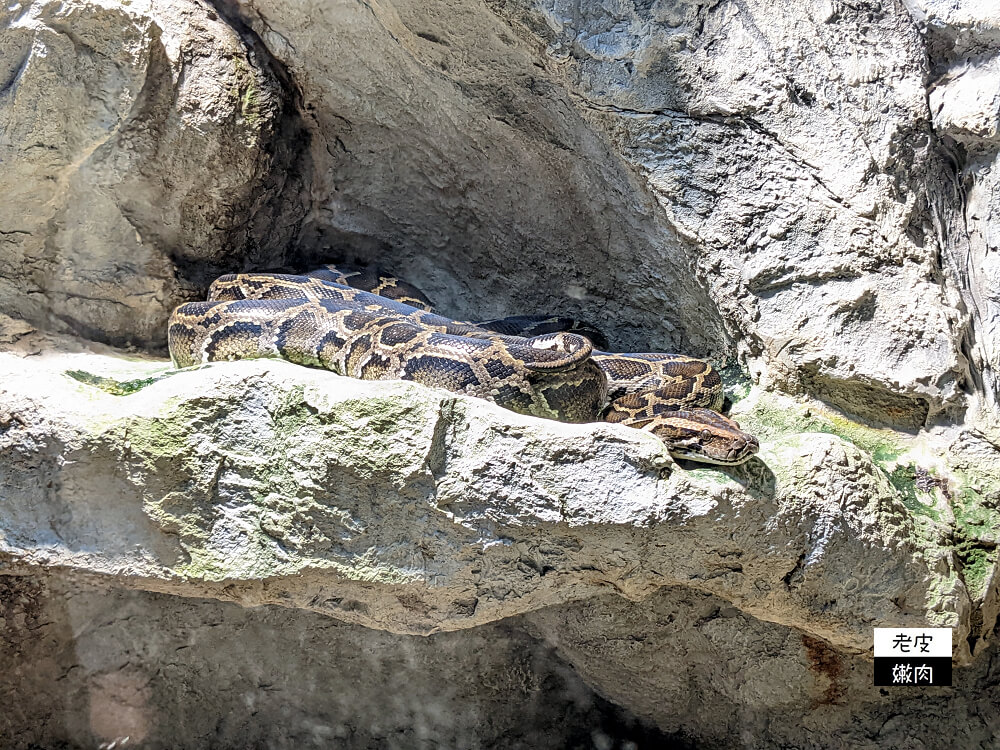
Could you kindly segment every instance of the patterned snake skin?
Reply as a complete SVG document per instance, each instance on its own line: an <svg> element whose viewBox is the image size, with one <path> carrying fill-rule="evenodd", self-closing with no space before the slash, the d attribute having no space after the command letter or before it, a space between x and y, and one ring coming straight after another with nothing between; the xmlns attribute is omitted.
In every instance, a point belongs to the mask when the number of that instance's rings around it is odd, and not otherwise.
<svg viewBox="0 0 1000 750"><path fill-rule="evenodd" d="M648 431L660 437L673 455L707 463L738 464L752 457L758 448L757 440L719 412L724 397L718 373L706 362L677 354L610 354L593 347L606 344L602 333L592 326L567 317L523 316L476 322L455 321L432 312L430 302L414 286L374 271L343 271L331 265L303 275L267 274L228 274L212 282L207 301L183 304L171 315L167 340L174 364L180 368L210 361L276 356L303 365L326 368L341 375L370 380L407 380L483 398L518 412L570 422L612 421Z"/></svg>

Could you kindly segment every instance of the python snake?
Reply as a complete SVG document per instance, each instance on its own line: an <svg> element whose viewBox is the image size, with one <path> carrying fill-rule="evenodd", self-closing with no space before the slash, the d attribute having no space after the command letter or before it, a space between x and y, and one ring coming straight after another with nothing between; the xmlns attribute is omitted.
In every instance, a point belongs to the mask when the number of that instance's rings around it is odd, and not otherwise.
<svg viewBox="0 0 1000 750"><path fill-rule="evenodd" d="M522 316L475 322L456 321L434 313L427 298L413 286L375 271L344 271L328 265L304 275L260 273L224 275L211 284L207 301L187 303L175 309L168 324L168 345L175 366L184 367L211 361L275 356L306 366L323 367L341 375L370 380L403 379L487 399L513 411L569 422L605 421L624 424L658 435L674 456L715 464L738 464L750 459L759 447L756 439L718 411L723 405L722 380L709 363L679 354L607 353L594 347L607 345L601 331L572 317Z"/></svg>

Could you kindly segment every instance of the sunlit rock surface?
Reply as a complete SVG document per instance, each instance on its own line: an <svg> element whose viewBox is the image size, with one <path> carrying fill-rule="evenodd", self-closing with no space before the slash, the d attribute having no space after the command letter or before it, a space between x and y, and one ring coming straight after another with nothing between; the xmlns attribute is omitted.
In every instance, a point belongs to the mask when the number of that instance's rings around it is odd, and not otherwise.
<svg viewBox="0 0 1000 750"><path fill-rule="evenodd" d="M991 3L906 0L903 4L632 2L407 0L373 3L286 1L13 0L0 8L0 440L0 704L0 735L7 746L132 742L155 746L533 747L689 742L698 747L829 747L847 736L858 747L904 746L916 725L928 744L989 745L997 730L978 696L995 689L992 659L1000 597L996 566L1000 529L1000 325L997 85L1000 24ZM609 425L559 426L418 386L358 383L280 363L235 363L166 375L164 321L175 304L202 296L212 277L227 270L302 268L329 261L375 262L424 288L443 312L462 318L546 312L576 315L606 328L616 349L686 351L724 363L734 415L763 441L759 458L737 469L675 464L652 437ZM880 695L867 685L873 625L952 625L958 668L953 692ZM387 659L347 660L338 684L337 655L354 643ZM185 720L186 705L244 718ZM214 680L201 667L209 652L224 676Z"/></svg>
<svg viewBox="0 0 1000 750"><path fill-rule="evenodd" d="M527 747L569 741L546 725L546 711L570 710L604 737L698 736L698 747L721 747L760 731L771 716L770 738L795 742L802 715L820 732L850 731L871 741L889 716L914 713L907 702L872 705L867 654L872 626L936 624L955 627L958 661L968 661L997 619L989 559L971 564L976 518L958 518L937 487L920 483L918 472L946 470L899 433L865 427L797 402L755 392L736 406L742 420L764 439L759 458L738 469L676 464L645 434L613 425L567 425L513 414L490 404L410 384L364 383L280 362L225 363L176 372L160 362L86 351L59 352L40 334L19 330L13 353L0 355L0 468L5 502L0 524L0 556L5 572L5 659L18 666L0 689L21 707L0 728L16 738L93 737L108 741L133 732L165 747L183 706L205 703L230 711L237 687L218 691L199 664L205 650L267 717L295 698L299 674L335 686L369 675L334 704L313 699L286 716L282 728L238 714L209 734L225 744L237 737L320 746L333 738L369 748L392 726L394 748L463 737ZM982 470L996 455L972 436L958 436L945 453L953 476L945 490L995 497L1000 479ZM405 683L448 681L457 661L481 675L488 692L467 698L455 693L419 701L399 682L413 657L425 666ZM511 696L488 726L442 722L436 710L473 705L494 695ZM39 729L39 704L17 702L69 668L74 680L54 689L44 705L67 721ZM374 725L360 720L373 693L393 696L394 710ZM322 641L326 653L362 648L371 656L300 661ZM938 710L974 707L976 699L961 689ZM218 635L239 631L240 653L228 654ZM992 679L981 666L957 671L979 685ZM128 642L144 643L141 656L119 667ZM590 690L629 710L623 719ZM187 644L183 657L167 656L179 638ZM411 638L432 635L442 653ZM972 723L969 736L981 736L992 725ZM178 699L174 679L194 687ZM526 662L510 661L512 652L536 654ZM248 613L207 600L243 604ZM533 719L517 725L514 710ZM209 731L195 722L184 733Z"/></svg>
<svg viewBox="0 0 1000 750"><path fill-rule="evenodd" d="M358 624L405 634L466 628L609 589L638 600L663 585L683 583L730 599L757 616L800 628L856 651L866 649L870 622L921 621L937 616L965 631L964 590L949 591L941 615L932 575L912 523L889 481L859 449L832 434L765 445L760 459L734 470L677 468L656 438L622 426L565 424L515 415L491 404L409 384L367 383L280 362L223 363L174 373L145 386L148 368L131 373L127 395L115 395L75 379L123 367L119 360L82 355L49 356L19 373L24 361L6 354L2 361L6 428L2 440L7 513L2 521L4 548L15 560L130 579L155 590L315 609Z"/></svg>
<svg viewBox="0 0 1000 750"><path fill-rule="evenodd" d="M286 105L289 97L271 66L208 6L183 0L162 2L101 0L94 2L9 2L0 7L0 190L5 197L0 206L0 313L13 314L48 328L113 343L162 348L164 323L176 300L197 295L212 269L230 268L248 256L275 261L274 245L289 240L305 208L286 202L298 177L291 171L300 143Z"/></svg>

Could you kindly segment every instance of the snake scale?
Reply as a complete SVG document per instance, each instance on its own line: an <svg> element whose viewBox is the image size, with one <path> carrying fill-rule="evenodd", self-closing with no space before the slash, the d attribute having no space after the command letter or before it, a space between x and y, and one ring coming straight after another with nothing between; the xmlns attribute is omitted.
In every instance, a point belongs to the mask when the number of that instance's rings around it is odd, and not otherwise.
<svg viewBox="0 0 1000 750"><path fill-rule="evenodd" d="M413 286L373 270L349 271L327 266L303 275L268 273L230 274L219 277L210 287L207 301L184 304L175 309L168 324L168 345L175 366L182 367L213 361L276 356L306 366L323 367L341 375L370 380L406 380L483 398L517 412L569 422L611 421L651 432L661 438L674 456L715 464L739 464L754 456L759 442L720 412L724 397L720 377L708 362L677 354L603 352L607 340L597 328L568 317L518 316L487 321L461 322L434 313L427 298Z"/></svg>

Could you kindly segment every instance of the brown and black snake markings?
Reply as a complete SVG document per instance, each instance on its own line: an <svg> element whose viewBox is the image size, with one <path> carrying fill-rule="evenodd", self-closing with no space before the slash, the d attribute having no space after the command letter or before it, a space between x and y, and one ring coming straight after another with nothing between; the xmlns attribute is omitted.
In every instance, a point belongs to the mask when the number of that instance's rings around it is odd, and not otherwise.
<svg viewBox="0 0 1000 750"><path fill-rule="evenodd" d="M417 288L375 271L345 271L330 266L302 275L258 273L224 275L211 284L207 301L183 304L171 314L167 341L175 366L182 367L213 361L276 356L303 365L326 368L341 375L370 380L407 380L483 398L517 412L569 422L609 421L628 425L660 436L674 456L715 464L740 464L755 455L758 441L718 411L723 403L722 384L717 372L707 362L677 354L607 353L594 347L607 345L602 333L592 326L570 318L526 316L471 322L456 321L434 313L429 302Z"/></svg>

